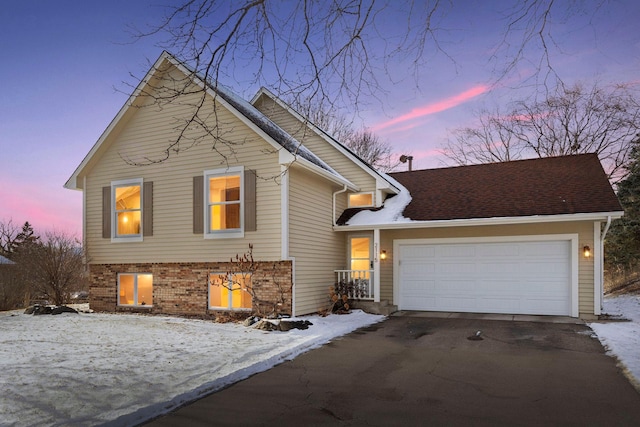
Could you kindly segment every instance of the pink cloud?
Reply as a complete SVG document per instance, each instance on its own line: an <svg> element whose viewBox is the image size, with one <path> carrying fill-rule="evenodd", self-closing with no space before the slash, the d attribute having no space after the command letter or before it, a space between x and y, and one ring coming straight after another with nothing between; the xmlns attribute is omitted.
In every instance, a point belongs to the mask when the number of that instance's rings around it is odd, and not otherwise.
<svg viewBox="0 0 640 427"><path fill-rule="evenodd" d="M450 109L466 102L488 91L490 87L486 85L479 85L457 95L412 110L408 113L401 116L374 126L372 130L376 131L411 120L440 112Z"/></svg>

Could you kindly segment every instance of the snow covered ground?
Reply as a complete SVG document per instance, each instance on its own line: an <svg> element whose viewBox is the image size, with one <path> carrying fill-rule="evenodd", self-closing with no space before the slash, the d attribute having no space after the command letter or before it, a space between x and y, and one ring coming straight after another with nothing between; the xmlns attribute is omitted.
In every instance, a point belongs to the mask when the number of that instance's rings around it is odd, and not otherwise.
<svg viewBox="0 0 640 427"><path fill-rule="evenodd" d="M62 425L93 425L107 423L115 425L132 425L169 411L182 404L254 374L361 327L381 321L384 317L355 311L347 315L316 316L304 317L314 323L309 329L284 332L265 332L233 323L224 324L179 318L136 315L92 314L27 315L15 311L0 313L0 426Z"/></svg>
<svg viewBox="0 0 640 427"><path fill-rule="evenodd" d="M604 313L621 318L628 319L629 321L594 323L589 324L609 354L618 358L626 370L627 375L640 392L640 294L627 294L623 295L604 297Z"/></svg>
<svg viewBox="0 0 640 427"><path fill-rule="evenodd" d="M219 324L208 321L192 320L171 317L101 314L70 314L34 316L15 311L0 313L0 426L58 425L132 425L169 411L187 402L275 365L356 329L381 321L385 318L356 311L348 315L306 318L314 324L309 329L284 332L265 332L235 324ZM640 385L640 294L605 298L605 313L626 317L631 322L611 322L590 324L609 353L619 358Z"/></svg>

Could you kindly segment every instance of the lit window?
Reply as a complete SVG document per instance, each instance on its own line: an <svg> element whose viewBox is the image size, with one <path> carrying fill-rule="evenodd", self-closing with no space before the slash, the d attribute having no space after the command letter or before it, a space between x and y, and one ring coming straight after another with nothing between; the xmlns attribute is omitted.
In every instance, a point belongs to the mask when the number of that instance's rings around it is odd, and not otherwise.
<svg viewBox="0 0 640 427"><path fill-rule="evenodd" d="M122 274L118 275L118 305L122 306L151 307L153 299L153 276L150 274L140 274L136 273L128 274Z"/></svg>
<svg viewBox="0 0 640 427"><path fill-rule="evenodd" d="M364 207L373 206L373 193L369 192L370 193L361 193L349 194L349 199L348 203L349 207Z"/></svg>
<svg viewBox="0 0 640 427"><path fill-rule="evenodd" d="M113 233L112 237L125 239L136 238L142 238L142 179L130 181L121 181L112 183L113 211L113 221L114 227L112 227Z"/></svg>
<svg viewBox="0 0 640 427"><path fill-rule="evenodd" d="M206 177L207 209L206 213L207 233L210 237L216 236L221 237L241 237L243 229L243 168L239 167L215 171L206 171Z"/></svg>
<svg viewBox="0 0 640 427"><path fill-rule="evenodd" d="M239 273L227 275L214 273L210 275L209 298L209 309L237 310L252 309L252 299L249 290L251 286L251 278L250 274Z"/></svg>

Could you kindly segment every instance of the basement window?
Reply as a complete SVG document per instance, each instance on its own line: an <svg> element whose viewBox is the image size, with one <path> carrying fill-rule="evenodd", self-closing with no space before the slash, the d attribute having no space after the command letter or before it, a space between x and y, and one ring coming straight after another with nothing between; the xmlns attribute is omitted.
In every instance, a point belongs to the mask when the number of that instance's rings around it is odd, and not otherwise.
<svg viewBox="0 0 640 427"><path fill-rule="evenodd" d="M153 297L153 278L152 274L140 273L122 273L118 275L118 305L122 306L143 307L148 308L152 307Z"/></svg>

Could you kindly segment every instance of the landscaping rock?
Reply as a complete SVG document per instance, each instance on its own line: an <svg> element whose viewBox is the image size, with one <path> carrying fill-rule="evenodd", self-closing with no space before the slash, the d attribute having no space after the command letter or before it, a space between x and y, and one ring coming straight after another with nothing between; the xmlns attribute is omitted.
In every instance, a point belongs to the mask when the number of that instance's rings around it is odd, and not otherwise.
<svg viewBox="0 0 640 427"><path fill-rule="evenodd" d="M292 321L286 320L282 320L278 323L274 323L271 321L263 319L254 324L254 328L261 330L268 331L280 331L285 332L294 329L309 329L307 328L313 324L310 321L306 320L296 320Z"/></svg>
<svg viewBox="0 0 640 427"><path fill-rule="evenodd" d="M58 306L54 308L53 308L51 312L52 315L55 315L63 313L78 313L78 311L72 308L65 306Z"/></svg>
<svg viewBox="0 0 640 427"><path fill-rule="evenodd" d="M254 324L254 328L259 330L268 331L279 330L279 325L277 325L267 320L263 319Z"/></svg>
<svg viewBox="0 0 640 427"><path fill-rule="evenodd" d="M261 319L255 316L251 316L244 320L243 325L246 327L252 326L260 320Z"/></svg>
<svg viewBox="0 0 640 427"><path fill-rule="evenodd" d="M282 331L288 331L292 329L299 329L304 330L309 328L312 324L310 321L306 320L288 321L282 320L279 325L279 330Z"/></svg>
<svg viewBox="0 0 640 427"><path fill-rule="evenodd" d="M36 315L42 315L51 314L52 312L52 307L48 306L35 305L34 308L33 314Z"/></svg>
<svg viewBox="0 0 640 427"><path fill-rule="evenodd" d="M36 304L25 309L24 314L43 315L54 315L64 313L79 313L75 309L65 306L55 306L55 307L44 305L40 305Z"/></svg>

